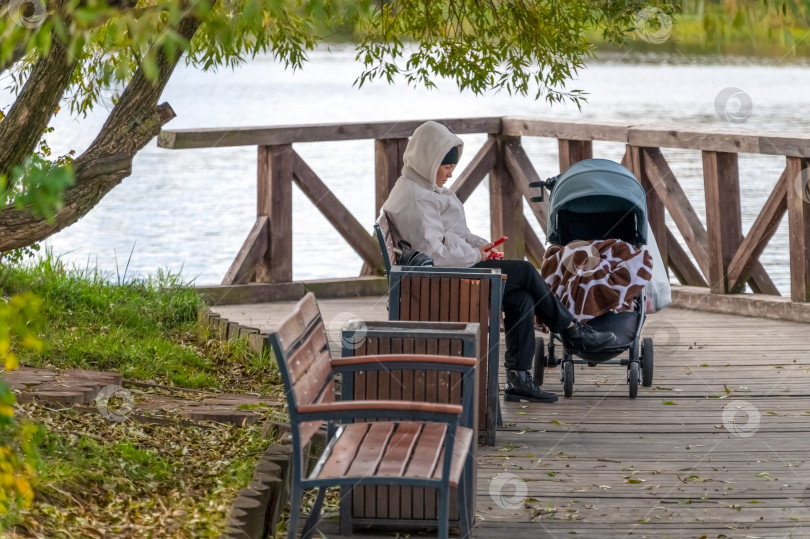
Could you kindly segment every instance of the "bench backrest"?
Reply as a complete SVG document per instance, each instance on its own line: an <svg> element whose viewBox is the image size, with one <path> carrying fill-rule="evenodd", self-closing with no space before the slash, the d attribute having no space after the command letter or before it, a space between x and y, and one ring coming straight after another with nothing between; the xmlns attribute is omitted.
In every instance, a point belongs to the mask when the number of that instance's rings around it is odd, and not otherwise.
<svg viewBox="0 0 810 539"><path fill-rule="evenodd" d="M374 226L375 233L379 242L382 255L385 266L386 276L390 275L391 267L397 263L398 257L398 250L396 246L397 241L401 239L397 234L395 229L384 211L381 211L380 216Z"/></svg>
<svg viewBox="0 0 810 539"><path fill-rule="evenodd" d="M300 447L304 446L321 427L323 422L307 422L298 424L296 416L298 406L307 404L333 402L335 397L329 348L323 321L313 293L308 293L296 306L292 313L281 324L275 333L271 333L268 337L279 368L284 385L287 399L293 436L299 436Z"/></svg>

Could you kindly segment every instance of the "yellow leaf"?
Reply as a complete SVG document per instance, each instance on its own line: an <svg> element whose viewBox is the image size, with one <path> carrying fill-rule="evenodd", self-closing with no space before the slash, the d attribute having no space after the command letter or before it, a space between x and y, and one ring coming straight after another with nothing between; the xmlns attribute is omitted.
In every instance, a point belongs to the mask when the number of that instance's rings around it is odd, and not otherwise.
<svg viewBox="0 0 810 539"><path fill-rule="evenodd" d="M21 345L25 348L39 352L42 350L43 345L41 340L35 336L31 334L27 334L21 341Z"/></svg>
<svg viewBox="0 0 810 539"><path fill-rule="evenodd" d="M5 370L15 370L19 367L18 359L16 355L12 353L8 353L5 358Z"/></svg>

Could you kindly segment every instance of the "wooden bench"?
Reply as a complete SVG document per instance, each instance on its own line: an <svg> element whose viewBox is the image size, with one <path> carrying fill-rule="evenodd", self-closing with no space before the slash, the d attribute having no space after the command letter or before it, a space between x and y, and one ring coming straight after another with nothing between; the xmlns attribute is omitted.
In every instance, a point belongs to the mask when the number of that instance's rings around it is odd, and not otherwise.
<svg viewBox="0 0 810 539"><path fill-rule="evenodd" d="M318 493L302 536L309 538L319 520L325 489L332 486L351 487L382 485L436 489L438 493L437 524L440 538L449 537L450 489L455 487L460 495L459 526L462 537L468 537L472 520L470 484L474 470L471 446L474 442L474 411L475 362L474 358L406 354L370 355L333 359L330 354L323 322L313 294L309 293L296 306L293 312L268 339L279 367L287 398L293 447L290 521L288 527L288 539L296 536L303 490L317 488ZM387 371L412 369L460 373L463 379L462 404L416 402L403 400L335 400L334 376L358 372ZM314 435L325 426L327 442L311 473L306 475L304 450ZM351 514L341 514L341 528L351 533Z"/></svg>
<svg viewBox="0 0 810 539"><path fill-rule="evenodd" d="M400 237L385 213L381 212L380 217L374 227L383 257L389 281L389 320L400 320L463 322L475 322L480 323L478 368L479 400L477 427L483 433L486 443L491 446L496 442L496 427L500 424L499 391L498 383L501 306L505 276L498 269L480 268L445 268L396 265L397 253L394 247Z"/></svg>
<svg viewBox="0 0 810 539"><path fill-rule="evenodd" d="M343 357L371 354L386 354L409 353L478 358L479 324L456 322L378 321L352 320L343 327L340 339ZM437 518L437 500L435 489L388 486L355 487L351 492L340 492L341 514L352 513L352 521L360 526L368 525L402 530L424 527ZM360 371L342 374L341 382L342 400L385 399L462 404L464 381L459 373L416 370L406 371L396 370L376 372ZM458 493L451 489L449 525L459 527ZM475 474L471 472L467 495L472 499L475 488ZM477 382L472 381L472 390L477 393ZM475 443L470 451L475 452L477 448Z"/></svg>

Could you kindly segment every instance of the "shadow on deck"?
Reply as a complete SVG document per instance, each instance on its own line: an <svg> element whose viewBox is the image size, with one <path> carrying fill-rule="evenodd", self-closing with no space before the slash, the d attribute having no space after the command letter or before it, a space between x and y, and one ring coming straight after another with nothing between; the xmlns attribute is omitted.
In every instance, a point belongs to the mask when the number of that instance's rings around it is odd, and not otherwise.
<svg viewBox="0 0 810 539"><path fill-rule="evenodd" d="M475 537L653 537L810 537L810 453L808 435L810 428L810 340L806 324L669 309L647 319L643 334L655 339L655 374L652 388L640 388L637 400L627 397L626 368L615 363L592 368L577 365L573 397L554 404L501 403L505 426L498 430L496 447L479 447ZM336 332L353 315L368 319L387 319L384 299L321 300L320 305L329 329ZM292 303L215 307L223 317L267 331L290 310ZM558 370L548 369L544 389L562 393ZM325 520L321 529L328 537L336 536L337 523ZM402 530L412 537L422 535L412 530Z"/></svg>

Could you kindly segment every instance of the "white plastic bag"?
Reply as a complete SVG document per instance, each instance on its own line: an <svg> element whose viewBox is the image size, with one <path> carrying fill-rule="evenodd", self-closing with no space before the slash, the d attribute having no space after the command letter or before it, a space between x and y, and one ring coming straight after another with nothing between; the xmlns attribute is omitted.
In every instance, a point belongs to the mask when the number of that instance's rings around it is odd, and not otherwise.
<svg viewBox="0 0 810 539"><path fill-rule="evenodd" d="M646 288L647 303L646 308L647 314L656 313L671 303L671 289L668 275L654 236L648 224L648 242L646 246L653 260L653 268L652 277Z"/></svg>

